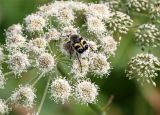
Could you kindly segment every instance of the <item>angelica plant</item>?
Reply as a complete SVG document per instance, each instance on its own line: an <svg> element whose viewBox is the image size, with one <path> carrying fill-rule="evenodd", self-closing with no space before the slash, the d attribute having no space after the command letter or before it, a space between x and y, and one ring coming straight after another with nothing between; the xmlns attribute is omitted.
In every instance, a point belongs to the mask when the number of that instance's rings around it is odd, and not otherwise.
<svg viewBox="0 0 160 115"><path fill-rule="evenodd" d="M5 77L11 75L18 79L23 76L22 73L32 71L36 71L37 75L31 80L25 84L20 84L6 100L0 99L0 113L4 114L8 113L12 110L10 104L14 104L16 106L20 106L32 108L36 103L36 85L38 81L44 77L48 77L48 82L46 83L46 87L39 106L35 112L36 115L39 115L43 106L47 94L49 95L50 99L57 103L65 104L74 101L78 103L87 105L96 104L98 96L100 92L100 88L92 81L92 77L97 77L106 80L113 68L111 59L115 58L116 52L120 44L124 34L136 29L134 38L135 42L143 49L141 54L138 54L131 59L126 70L126 76L130 79L135 79L143 85L146 84L152 84L155 86L154 78L159 75L157 73L160 69L160 60L151 53L144 53L144 49L152 47L159 47L160 41L160 35L158 21L156 21L159 17L159 2L150 2L143 0L127 0L127 4L124 3L124 6L120 5L120 1L108 1L104 3L88 3L69 1L55 1L39 7L37 11L25 17L23 23L13 24L5 31L6 38L6 42L0 49L0 60L2 64L4 63L8 65L8 72L4 73L3 70L0 70L0 88L5 88L5 84L7 84ZM63 45L70 42L70 36L77 35L86 40L87 48L83 53L78 53L72 46L68 52ZM134 26L134 21L131 16L132 12L148 13L150 21L146 24L141 24L136 28ZM98 113L106 113L100 109L97 109ZM84 43L76 43L81 44L83 47Z"/></svg>

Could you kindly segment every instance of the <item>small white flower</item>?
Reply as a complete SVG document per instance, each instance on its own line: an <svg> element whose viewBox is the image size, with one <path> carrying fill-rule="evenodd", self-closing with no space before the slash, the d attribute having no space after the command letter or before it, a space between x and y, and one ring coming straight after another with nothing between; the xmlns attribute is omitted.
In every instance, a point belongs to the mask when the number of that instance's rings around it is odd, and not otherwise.
<svg viewBox="0 0 160 115"><path fill-rule="evenodd" d="M71 72L75 74L73 75L77 78L81 78L85 77L89 70L89 63L87 59L80 59L80 63L78 59L77 59L73 61L72 69Z"/></svg>
<svg viewBox="0 0 160 115"><path fill-rule="evenodd" d="M129 61L128 66L126 70L126 76L130 79L135 79L141 83L142 85L148 83L146 84L150 83L154 85L155 86L156 86L155 82L152 80L157 76L159 75L156 72L160 70L159 68L160 66L160 62L157 57L156 57L152 54L146 54L140 53L142 54L138 54Z"/></svg>
<svg viewBox="0 0 160 115"><path fill-rule="evenodd" d="M95 34L101 34L105 32L106 30L105 24L102 22L103 21L99 19L99 18L91 16L89 16L88 18L87 16L87 21L88 31Z"/></svg>
<svg viewBox="0 0 160 115"><path fill-rule="evenodd" d="M20 52L18 52L14 54L9 56L9 61L10 69L16 74L20 74L25 71L27 71L27 69L30 65L29 60L27 55Z"/></svg>
<svg viewBox="0 0 160 115"><path fill-rule="evenodd" d="M28 32L42 31L45 26L46 26L46 22L44 18L36 14L33 14L29 15L25 18L26 30L30 31Z"/></svg>
<svg viewBox="0 0 160 115"><path fill-rule="evenodd" d="M36 64L37 62L37 68L46 73L51 71L55 66L55 62L54 58L51 54L47 53L43 53L41 54L40 54L38 58Z"/></svg>
<svg viewBox="0 0 160 115"><path fill-rule="evenodd" d="M101 42L104 53L106 53L110 55L114 55L116 50L117 50L117 43L112 36L104 36L106 37L99 38L100 42Z"/></svg>
<svg viewBox="0 0 160 115"><path fill-rule="evenodd" d="M61 34L62 32L62 36L65 37L72 35L78 34L78 29L72 26L67 26L63 28Z"/></svg>
<svg viewBox="0 0 160 115"><path fill-rule="evenodd" d="M75 93L78 100L79 101L85 104L94 103L96 100L96 98L98 94L98 87L94 84L89 81L80 81L75 87Z"/></svg>
<svg viewBox="0 0 160 115"><path fill-rule="evenodd" d="M55 100L57 102L61 101L63 105L67 100L68 102L69 97L71 96L72 88L69 83L66 79L62 79L60 78L58 79L57 79L53 81L52 82L50 92L51 90L51 98Z"/></svg>
<svg viewBox="0 0 160 115"><path fill-rule="evenodd" d="M46 40L43 38L35 38L37 39L30 40L29 44L28 42L28 47L29 51L31 51L35 53L35 54L39 54L45 51L47 44Z"/></svg>
<svg viewBox="0 0 160 115"><path fill-rule="evenodd" d="M32 107L34 103L36 97L34 89L33 90L32 86L26 85L24 86L19 86L19 88L14 91L10 98L12 103L16 104L18 106L28 107Z"/></svg>
<svg viewBox="0 0 160 115"><path fill-rule="evenodd" d="M6 81L3 74L1 70L0 71L0 89L3 89L5 84L6 84Z"/></svg>
<svg viewBox="0 0 160 115"><path fill-rule="evenodd" d="M94 73L99 75L102 76L106 74L109 74L110 70L110 64L107 60L106 56L100 53L99 54L95 53L91 54L93 55L90 55L89 61L90 60L89 64L90 62L90 66L89 66L91 71L94 72Z"/></svg>
<svg viewBox="0 0 160 115"><path fill-rule="evenodd" d="M3 114L8 114L9 110L9 108L7 104L6 106L6 102L1 99L0 100L0 114L5 115Z"/></svg>
<svg viewBox="0 0 160 115"><path fill-rule="evenodd" d="M61 36L60 32L59 32L54 28L52 28L48 30L49 31L45 33L45 39L48 41L55 40L59 40L60 38L60 34Z"/></svg>

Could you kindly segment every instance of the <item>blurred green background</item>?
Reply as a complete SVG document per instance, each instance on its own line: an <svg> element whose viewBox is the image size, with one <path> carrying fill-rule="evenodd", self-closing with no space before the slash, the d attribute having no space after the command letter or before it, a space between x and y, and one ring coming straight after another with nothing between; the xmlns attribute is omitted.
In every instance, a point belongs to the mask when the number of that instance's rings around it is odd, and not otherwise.
<svg viewBox="0 0 160 115"><path fill-rule="evenodd" d="M108 78L101 79L95 78L91 80L96 82L96 83L100 88L100 93L97 104L101 107L104 107L107 103L110 96L113 94L114 98L108 109L108 115L160 115L160 104L160 93L159 89L160 83L159 84L160 79L158 78L156 79L157 87L156 89L154 88L139 87L135 82L127 79L124 72L126 66L129 59L133 56L140 52L141 52L141 48L136 46L133 37L134 39L133 31L131 31L126 35L124 35L120 45L117 50L116 55L112 60L112 64L113 68ZM0 40L2 44L5 42L5 37L4 32L10 25L22 22L24 17L31 13L36 11L38 7L52 0L0 0ZM42 110L41 115L96 115L94 111L89 107L85 105L76 104L72 103L68 105L57 104L53 101L50 101L49 97L47 97ZM20 84L26 83L26 82L37 74L33 71L30 71L30 73L24 74L22 78L18 79L11 76L7 76L7 83L6 88L0 91L0 98L7 99L13 90ZM43 77L38 83L36 87L38 96L36 103L38 105L42 96L45 86L47 79ZM148 21L148 18L142 16L138 16L134 15L135 16L130 16L135 20L135 25L140 23L144 23ZM25 110L22 110L15 108L13 112L10 113L10 115L25 115ZM160 56L159 49L152 49L152 51L156 56ZM97 0L85 0L92 2ZM159 105L156 104L159 103Z"/></svg>

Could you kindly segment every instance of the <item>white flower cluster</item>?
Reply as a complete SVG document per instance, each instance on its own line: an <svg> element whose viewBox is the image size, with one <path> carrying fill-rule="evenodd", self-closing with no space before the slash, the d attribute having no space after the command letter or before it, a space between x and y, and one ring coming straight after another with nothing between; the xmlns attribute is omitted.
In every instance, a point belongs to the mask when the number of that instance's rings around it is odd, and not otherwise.
<svg viewBox="0 0 160 115"><path fill-rule="evenodd" d="M14 91L10 98L11 102L18 106L31 107L33 106L34 102L36 97L34 89L31 87L33 86L27 85L23 86L19 86L19 88Z"/></svg>
<svg viewBox="0 0 160 115"><path fill-rule="evenodd" d="M60 32L58 32L55 28L51 28L51 30L50 28L46 34L45 33L45 38L48 42L52 40L54 41L55 40L59 40L60 38L60 34L61 36Z"/></svg>
<svg viewBox="0 0 160 115"><path fill-rule="evenodd" d="M26 39L23 35L22 30L22 26L19 24L15 24L11 26L10 26L6 32L6 44L7 50L12 52L13 50L18 49L25 46L25 43Z"/></svg>
<svg viewBox="0 0 160 115"><path fill-rule="evenodd" d="M143 47L148 46L155 47L160 46L160 34L159 29L155 26L157 25L149 24L142 24L144 25L140 25L137 30L135 34L136 38L135 39L137 43L138 44Z"/></svg>
<svg viewBox="0 0 160 115"><path fill-rule="evenodd" d="M106 30L105 23L102 22L101 19L100 19L97 17L88 17L87 20L88 31L96 34L103 34Z"/></svg>
<svg viewBox="0 0 160 115"><path fill-rule="evenodd" d="M111 14L109 6L108 8L107 5L103 4L90 4L86 12L87 12L87 15L96 17L102 20L102 19L106 19L110 17Z"/></svg>
<svg viewBox="0 0 160 115"><path fill-rule="evenodd" d="M71 94L72 90L72 88L69 83L66 79L56 79L56 80L52 82L50 92L51 90L51 98L53 98L56 102L61 101L63 103L65 103L67 101Z"/></svg>
<svg viewBox="0 0 160 115"><path fill-rule="evenodd" d="M44 73L45 72L46 73L52 70L53 70L54 66L55 66L55 62L54 58L51 54L47 53L44 53L40 54L37 60L37 68L38 68Z"/></svg>
<svg viewBox="0 0 160 115"><path fill-rule="evenodd" d="M34 39L29 41L28 45L28 49L31 53L32 52L37 55L45 51L47 44L47 43L46 39L42 38L36 38Z"/></svg>
<svg viewBox="0 0 160 115"><path fill-rule="evenodd" d="M27 71L27 70L30 65L30 63L27 55L20 52L16 52L15 54L9 56L9 58L8 62L10 66L10 69L16 74L20 74L25 71Z"/></svg>
<svg viewBox="0 0 160 115"><path fill-rule="evenodd" d="M115 55L115 51L117 50L117 46L118 44L114 39L113 37L108 35L109 36L105 36L98 39L100 40L103 50L103 52L109 55Z"/></svg>
<svg viewBox="0 0 160 115"><path fill-rule="evenodd" d="M30 14L32 15L27 16L25 19L26 30L30 32L43 31L43 29L46 25L46 20L42 17L40 15L34 14Z"/></svg>
<svg viewBox="0 0 160 115"><path fill-rule="evenodd" d="M113 32L117 32L125 34L129 31L129 27L131 27L133 23L133 20L130 18L131 17L126 14L119 11L115 11L117 12L113 12L111 16L110 15L109 19L106 20L106 22L110 31Z"/></svg>
<svg viewBox="0 0 160 115"><path fill-rule="evenodd" d="M128 64L128 68L126 70L126 76L130 79L135 79L141 83L142 85L147 83L152 84L155 86L156 86L156 83L152 80L157 76L159 75L156 72L160 70L160 62L157 57L156 57L152 54L147 54L141 53L143 54L137 54L135 57L131 58L130 62Z"/></svg>
<svg viewBox="0 0 160 115"><path fill-rule="evenodd" d="M98 94L98 87L94 84L88 81L79 81L79 84L78 82L75 89L76 93L75 93L77 98L83 103L94 103L96 100L96 98Z"/></svg>
<svg viewBox="0 0 160 115"><path fill-rule="evenodd" d="M147 11L149 8L149 1L147 0L128 0L127 2L128 6L138 12L145 11Z"/></svg>

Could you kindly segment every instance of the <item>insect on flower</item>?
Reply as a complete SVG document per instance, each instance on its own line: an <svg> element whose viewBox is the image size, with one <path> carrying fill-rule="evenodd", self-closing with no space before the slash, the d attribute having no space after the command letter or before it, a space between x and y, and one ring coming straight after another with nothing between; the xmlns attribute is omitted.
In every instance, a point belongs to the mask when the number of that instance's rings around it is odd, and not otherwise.
<svg viewBox="0 0 160 115"><path fill-rule="evenodd" d="M81 54L87 50L88 50L89 46L87 43L87 41L83 38L78 35L74 34L76 35L73 35L69 36L70 40L64 44L64 48L70 55L70 59L75 52L77 59L78 57L79 64L80 62L81 71L82 73L82 67L81 62L79 58L79 54Z"/></svg>

